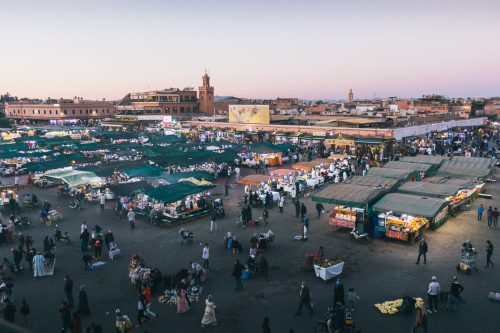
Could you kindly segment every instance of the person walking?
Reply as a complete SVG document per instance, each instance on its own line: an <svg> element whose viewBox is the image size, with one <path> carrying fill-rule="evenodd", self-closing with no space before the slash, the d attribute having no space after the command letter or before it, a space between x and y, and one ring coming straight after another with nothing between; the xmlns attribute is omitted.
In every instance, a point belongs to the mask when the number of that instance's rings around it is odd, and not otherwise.
<svg viewBox="0 0 500 333"><path fill-rule="evenodd" d="M477 220L480 221L482 220L482 215L484 211L484 208L482 204L480 204L480 205L477 209Z"/></svg>
<svg viewBox="0 0 500 333"><path fill-rule="evenodd" d="M138 323L137 326L139 327L145 322L150 320L150 318L144 314L146 309L144 297L143 295L139 295L138 303L138 312L137 319ZM181 301L180 297L179 296L178 303L178 305Z"/></svg>
<svg viewBox="0 0 500 333"><path fill-rule="evenodd" d="M491 242L492 241L488 240L486 241L487 245L486 250L487 255L486 260L487 258L486 266L485 266L487 269L490 265L490 263L493 268L494 264L491 260L491 255L492 257L494 247Z"/></svg>
<svg viewBox="0 0 500 333"><path fill-rule="evenodd" d="M16 310L15 305L11 302L9 298L7 298L3 301L4 305L4 320L11 323L15 324L15 314Z"/></svg>
<svg viewBox="0 0 500 333"><path fill-rule="evenodd" d="M127 215L127 216L130 226L131 229L135 229L135 214L132 209L130 209Z"/></svg>
<svg viewBox="0 0 500 333"><path fill-rule="evenodd" d="M436 313L438 312L437 307L438 309L438 300L440 292L440 285L436 276L432 276L430 284L429 284L427 293L428 295L428 310L427 308L428 313Z"/></svg>
<svg viewBox="0 0 500 333"><path fill-rule="evenodd" d="M22 323L23 327L28 328L29 317L30 313L30 309L29 305L26 300L27 299L23 297L21 301L21 304L20 313L22 317Z"/></svg>
<svg viewBox="0 0 500 333"><path fill-rule="evenodd" d="M356 300L360 299L360 298L355 291L354 288L349 288L347 294L346 310L351 312L355 311L355 306Z"/></svg>
<svg viewBox="0 0 500 333"><path fill-rule="evenodd" d="M215 314L215 310L216 306L213 301L212 295L208 295L207 299L205 301L205 309L203 317L201 323L201 327L204 328L210 327L217 326L217 322Z"/></svg>
<svg viewBox="0 0 500 333"><path fill-rule="evenodd" d="M304 222L304 217L307 213L307 208L304 203L301 203L300 209L300 213L301 221Z"/></svg>
<svg viewBox="0 0 500 333"><path fill-rule="evenodd" d="M83 221L81 225L81 235L86 229L87 231L87 226L86 221Z"/></svg>
<svg viewBox="0 0 500 333"><path fill-rule="evenodd" d="M100 207L103 211L105 209L105 205L106 197L104 193L102 193L100 197Z"/></svg>
<svg viewBox="0 0 500 333"><path fill-rule="evenodd" d="M242 280L241 282L242 273L244 269L244 267L237 258L236 260L233 268L232 275L235 280L236 286L235 290L238 291L242 290L243 289Z"/></svg>
<svg viewBox="0 0 500 333"><path fill-rule="evenodd" d="M144 296L145 308L145 313L149 316L156 318L160 317L159 316L153 312L151 311L152 297L152 292L150 288L147 284L144 284L142 290L142 295Z"/></svg>
<svg viewBox="0 0 500 333"><path fill-rule="evenodd" d="M85 228L81 234L80 237L80 248L82 252L84 252L88 250L89 241L90 239L90 235L87 229Z"/></svg>
<svg viewBox="0 0 500 333"><path fill-rule="evenodd" d="M73 294L72 296L73 288L73 282L68 273L65 277L64 280L64 290L69 308L73 308Z"/></svg>
<svg viewBox="0 0 500 333"><path fill-rule="evenodd" d="M305 281L302 281L301 286L301 288L299 294L299 303L296 313L295 311L295 316L299 316L301 313L303 306L304 306L309 309L310 314L312 317L313 313L313 310L311 304L310 292L308 287L306 285Z"/></svg>
<svg viewBox="0 0 500 333"><path fill-rule="evenodd" d="M495 207L492 213L492 227L496 229L497 227L499 215L500 214L497 208L498 207Z"/></svg>
<svg viewBox="0 0 500 333"><path fill-rule="evenodd" d="M262 333L271 333L270 325L270 321L268 317L265 317L262 324L261 329L262 327Z"/></svg>
<svg viewBox="0 0 500 333"><path fill-rule="evenodd" d="M224 185L225 197L225 198L229 197L229 181L226 181Z"/></svg>
<svg viewBox="0 0 500 333"><path fill-rule="evenodd" d="M284 201L284 197L285 196L281 195L279 200L278 205L280 213L283 213Z"/></svg>
<svg viewBox="0 0 500 333"><path fill-rule="evenodd" d="M43 276L44 257L43 256L40 252L36 252L36 250L34 248L33 251L37 253L36 254L33 258L33 270L34 278L36 279L39 277Z"/></svg>
<svg viewBox="0 0 500 333"><path fill-rule="evenodd" d="M302 240L304 241L308 240L309 221L309 216L306 214L304 214L303 219L303 236Z"/></svg>
<svg viewBox="0 0 500 333"><path fill-rule="evenodd" d="M79 293L78 297L79 299L78 310L77 310L80 315L90 316L90 312L89 307L87 293L86 293L84 285L81 285L79 289Z"/></svg>
<svg viewBox="0 0 500 333"><path fill-rule="evenodd" d="M316 205L317 217L318 220L320 218L321 214L324 210L324 208L323 204L318 202Z"/></svg>
<svg viewBox="0 0 500 333"><path fill-rule="evenodd" d="M203 262L204 260L203 267L207 270L209 270L209 247L208 243L205 243L205 245L202 251L202 256Z"/></svg>
<svg viewBox="0 0 500 333"><path fill-rule="evenodd" d="M427 333L427 315L425 309L425 305L422 305L417 307L417 313L414 328L413 326L412 332L414 333L418 330L416 329L422 328L425 333Z"/></svg>
<svg viewBox="0 0 500 333"><path fill-rule="evenodd" d="M489 206L489 207L487 211L487 223L489 228L491 228L491 227L493 220L493 211L492 206Z"/></svg>
<svg viewBox="0 0 500 333"><path fill-rule="evenodd" d="M218 217L216 212L214 211L213 211L211 216L210 225L210 232L214 231L213 230L217 231L218 227L217 223L217 219Z"/></svg>
<svg viewBox="0 0 500 333"><path fill-rule="evenodd" d="M101 258L102 250L102 241L101 236L97 236L94 243L94 257L95 255L96 259L100 259Z"/></svg>
<svg viewBox="0 0 500 333"><path fill-rule="evenodd" d="M447 304L445 309L450 311L450 309L454 312L456 311L458 302L461 302L461 297L460 295L462 291L463 293L464 288L460 283L455 275L454 277L453 275L448 297Z"/></svg>
<svg viewBox="0 0 500 333"><path fill-rule="evenodd" d="M419 252L416 263L414 264L419 264L421 256L423 256L424 260L424 264L426 264L426 254L428 251L428 246L424 238L423 237L419 244Z"/></svg>
<svg viewBox="0 0 500 333"><path fill-rule="evenodd" d="M345 295L344 286L342 282L341 278L337 278L336 283L334 289L334 294L333 307L335 310L335 305L338 303L345 305Z"/></svg>
<svg viewBox="0 0 500 333"><path fill-rule="evenodd" d="M60 307L59 311L61 315L62 325L61 332L65 332L68 330L72 331L71 330L71 316L70 307L68 303L67 302L63 302Z"/></svg>
<svg viewBox="0 0 500 333"><path fill-rule="evenodd" d="M295 209L296 218L299 218L300 212L300 206L301 208L299 200L296 200L294 201Z"/></svg>

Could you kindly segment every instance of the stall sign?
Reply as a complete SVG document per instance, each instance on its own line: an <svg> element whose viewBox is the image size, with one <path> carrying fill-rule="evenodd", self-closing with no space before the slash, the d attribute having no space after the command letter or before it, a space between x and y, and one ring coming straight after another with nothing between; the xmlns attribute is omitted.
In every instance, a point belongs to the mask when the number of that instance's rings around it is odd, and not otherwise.
<svg viewBox="0 0 500 333"><path fill-rule="evenodd" d="M172 116L164 116L162 122L163 127L168 127L172 125Z"/></svg>
<svg viewBox="0 0 500 333"><path fill-rule="evenodd" d="M387 238L397 239L399 240L408 241L408 233L405 233L400 231L386 230L385 234Z"/></svg>
<svg viewBox="0 0 500 333"><path fill-rule="evenodd" d="M334 225L338 227L353 229L355 228L355 222L336 218L332 217L330 217L329 222L330 225Z"/></svg>
<svg viewBox="0 0 500 333"><path fill-rule="evenodd" d="M448 206L447 206L437 214L433 221L433 223L438 223L444 219L448 214Z"/></svg>
<svg viewBox="0 0 500 333"><path fill-rule="evenodd" d="M355 145L355 141L353 140L339 139L335 139L333 144L337 146L353 146Z"/></svg>

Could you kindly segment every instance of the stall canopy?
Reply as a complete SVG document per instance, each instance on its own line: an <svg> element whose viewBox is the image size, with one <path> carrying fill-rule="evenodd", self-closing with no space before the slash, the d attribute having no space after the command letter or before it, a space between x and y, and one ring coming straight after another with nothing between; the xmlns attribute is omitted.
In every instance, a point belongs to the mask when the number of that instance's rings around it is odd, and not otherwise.
<svg viewBox="0 0 500 333"><path fill-rule="evenodd" d="M401 162L414 163L422 163L429 164L437 166L440 166L445 159L446 161L446 157L440 156L422 155L418 155L416 156L406 156L401 158L400 160Z"/></svg>
<svg viewBox="0 0 500 333"><path fill-rule="evenodd" d="M281 150L270 143L266 143L262 142L264 143L256 143L249 146L249 150L252 152L260 154L274 153L282 151Z"/></svg>
<svg viewBox="0 0 500 333"><path fill-rule="evenodd" d="M368 173L365 175L372 177L379 177L392 178L396 179L403 180L409 179L412 174L411 170L404 169L400 169L382 168L374 167L369 169Z"/></svg>
<svg viewBox="0 0 500 333"><path fill-rule="evenodd" d="M366 208L366 206L371 204L382 196L386 191L385 189L351 184L334 184L328 186L312 196L312 200L318 202L340 205L345 205L351 207L355 207Z"/></svg>
<svg viewBox="0 0 500 333"><path fill-rule="evenodd" d="M275 176L286 176L292 173L294 173L297 171L294 169L274 169L269 171L269 174Z"/></svg>
<svg viewBox="0 0 500 333"><path fill-rule="evenodd" d="M258 185L262 183L267 183L271 178L271 176L265 175L248 175L246 176L241 178L236 182L239 184L254 185Z"/></svg>
<svg viewBox="0 0 500 333"><path fill-rule="evenodd" d="M399 184L400 180L392 178L379 177L353 176L346 181L347 184L375 187L380 187L388 189L392 189Z"/></svg>
<svg viewBox="0 0 500 333"><path fill-rule="evenodd" d="M388 193L372 206L374 210L380 212L384 212L391 211L398 215L403 214L408 214L417 217L422 217L431 218L435 217L448 202L443 199L396 193Z"/></svg>
<svg viewBox="0 0 500 333"><path fill-rule="evenodd" d="M431 171L432 167L432 165L428 164L411 162L391 161L384 165L384 167L394 169L404 169L413 171L424 172L427 174Z"/></svg>
<svg viewBox="0 0 500 333"><path fill-rule="evenodd" d="M446 198L454 195L462 188L457 185L436 184L425 182L407 182L400 186L398 190L399 193L436 197L439 198Z"/></svg>
<svg viewBox="0 0 500 333"><path fill-rule="evenodd" d="M148 164L141 164L143 165L139 165L127 167L122 169L121 172L125 174L129 177L131 178L136 177L149 177L158 176L165 172L166 170L157 166Z"/></svg>
<svg viewBox="0 0 500 333"><path fill-rule="evenodd" d="M43 177L50 179L63 181L71 186L89 185L100 183L102 182L101 178L96 175L95 173L86 171L74 170L65 170L61 171L57 171L49 172L43 174Z"/></svg>
<svg viewBox="0 0 500 333"><path fill-rule="evenodd" d="M133 194L134 192L141 191L145 192L153 189L153 186L148 183L149 182L143 181L140 181L136 182L124 183L109 185L110 190L116 194L118 196L127 196Z"/></svg>
<svg viewBox="0 0 500 333"><path fill-rule="evenodd" d="M33 172L40 172L58 169L68 167L72 165L73 164L69 161L65 160L51 160L53 161L39 162L31 162L26 164L26 167L28 171Z"/></svg>
<svg viewBox="0 0 500 333"><path fill-rule="evenodd" d="M199 193L210 189L216 186L213 185L207 186L199 186L194 184L190 182L178 182L178 183L162 186L161 186L149 191L146 191L146 194L155 199L164 203L172 203L184 199L186 196Z"/></svg>
<svg viewBox="0 0 500 333"><path fill-rule="evenodd" d="M491 170L489 167L489 161L484 159L476 158L473 160L456 159L454 157L452 160L448 160L443 162L437 173L438 176L448 176L460 178L485 178L490 174Z"/></svg>
<svg viewBox="0 0 500 333"><path fill-rule="evenodd" d="M424 179L423 181L426 182L435 184L456 185L460 187L460 189L472 189L476 187L477 183L476 182L469 179L463 179L459 178L447 177L433 176L435 177L429 177Z"/></svg>
<svg viewBox="0 0 500 333"><path fill-rule="evenodd" d="M165 175L161 176L162 180L163 179L170 184L176 183L179 179L192 178L194 178L198 180L207 180L209 181L214 179L214 175L206 171L190 171L188 172L182 172Z"/></svg>
<svg viewBox="0 0 500 333"><path fill-rule="evenodd" d="M82 167L78 170L86 171L90 171L95 173L101 177L108 177L112 175L115 171L119 171L123 168L140 165L142 164L142 162L136 161L118 161L120 162L103 163L95 165Z"/></svg>
<svg viewBox="0 0 500 333"><path fill-rule="evenodd" d="M312 161L306 162L295 163L292 167L295 169L300 170L310 171L311 170L317 166L323 165L328 166L333 162L331 159L326 158L324 159L317 159Z"/></svg>

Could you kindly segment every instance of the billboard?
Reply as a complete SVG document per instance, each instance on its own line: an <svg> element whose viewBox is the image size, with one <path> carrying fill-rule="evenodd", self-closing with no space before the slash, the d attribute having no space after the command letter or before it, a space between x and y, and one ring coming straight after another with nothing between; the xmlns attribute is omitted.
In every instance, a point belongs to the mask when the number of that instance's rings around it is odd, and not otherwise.
<svg viewBox="0 0 500 333"><path fill-rule="evenodd" d="M254 124L270 124L270 113L268 105L229 105L229 123Z"/></svg>

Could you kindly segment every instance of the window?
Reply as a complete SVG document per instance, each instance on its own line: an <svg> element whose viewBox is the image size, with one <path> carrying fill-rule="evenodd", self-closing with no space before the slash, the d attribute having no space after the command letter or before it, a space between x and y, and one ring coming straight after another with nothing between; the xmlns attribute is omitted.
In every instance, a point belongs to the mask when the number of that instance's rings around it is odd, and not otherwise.
<svg viewBox="0 0 500 333"><path fill-rule="evenodd" d="M64 110L64 114L67 115L67 110Z"/></svg>
<svg viewBox="0 0 500 333"><path fill-rule="evenodd" d="M27 111L23 110L23 114L26 114L26 112Z"/></svg>
<svg viewBox="0 0 500 333"><path fill-rule="evenodd" d="M43 114L46 114L46 110L45 111L44 109Z"/></svg>
<svg viewBox="0 0 500 333"><path fill-rule="evenodd" d="M89 110L86 110L86 114L90 113L89 112Z"/></svg>
<svg viewBox="0 0 500 333"><path fill-rule="evenodd" d="M49 114L51 115L52 114L52 110L49 110Z"/></svg>
<svg viewBox="0 0 500 333"><path fill-rule="evenodd" d="M183 113L184 113L184 107L180 107L180 112Z"/></svg>
<svg viewBox="0 0 500 333"><path fill-rule="evenodd" d="M83 114L83 110L80 110L80 114Z"/></svg>
<svg viewBox="0 0 500 333"><path fill-rule="evenodd" d="M187 107L186 110L187 113L190 113L191 111L191 107Z"/></svg>
<svg viewBox="0 0 500 333"><path fill-rule="evenodd" d="M35 112L33 109L32 111L33 115Z"/></svg>
<svg viewBox="0 0 500 333"><path fill-rule="evenodd" d="M210 102L211 100L211 95L208 96L209 100Z"/></svg>
<svg viewBox="0 0 500 333"><path fill-rule="evenodd" d="M196 98L193 94L191 97L191 101L195 101L196 99Z"/></svg>
<svg viewBox="0 0 500 333"><path fill-rule="evenodd" d="M56 115L58 114L58 110L55 111Z"/></svg>
<svg viewBox="0 0 500 333"><path fill-rule="evenodd" d="M75 114L75 110L72 110L72 114L74 115Z"/></svg>
<svg viewBox="0 0 500 333"><path fill-rule="evenodd" d="M203 101L203 95L200 95L200 100Z"/></svg>

